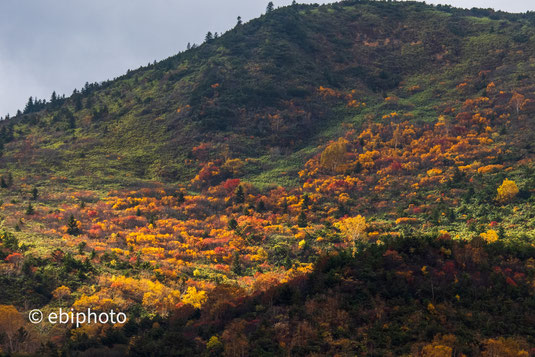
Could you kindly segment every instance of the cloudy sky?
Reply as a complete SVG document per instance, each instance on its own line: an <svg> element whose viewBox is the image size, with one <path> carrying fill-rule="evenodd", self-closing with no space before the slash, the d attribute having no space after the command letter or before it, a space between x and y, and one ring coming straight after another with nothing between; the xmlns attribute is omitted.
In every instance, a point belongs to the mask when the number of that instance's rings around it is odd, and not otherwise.
<svg viewBox="0 0 535 357"><path fill-rule="evenodd" d="M92 0L0 0L0 116L23 108L29 96L49 99L52 90L69 95L74 88L81 88L85 82L101 81L121 75L128 69L133 69L150 62L168 57L185 48L188 42L201 43L207 31L223 32L236 24L236 18L239 14L245 21L258 16L265 11L267 0ZM490 7L512 12L535 11L535 0L432 0L427 3L447 3L459 7ZM274 0L275 6L288 5L292 0ZM316 0L307 2L333 2Z"/></svg>

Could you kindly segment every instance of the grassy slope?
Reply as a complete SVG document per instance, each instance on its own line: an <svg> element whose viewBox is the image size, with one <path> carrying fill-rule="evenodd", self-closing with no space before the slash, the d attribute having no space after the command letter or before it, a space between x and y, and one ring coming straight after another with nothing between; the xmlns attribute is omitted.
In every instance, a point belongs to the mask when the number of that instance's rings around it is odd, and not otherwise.
<svg viewBox="0 0 535 357"><path fill-rule="evenodd" d="M400 99L395 109L414 114L415 120L432 121L437 117L437 108L447 100L455 100L458 94L455 88L466 77L484 70L499 69L492 74L513 87L518 86L519 74L534 78L529 54L533 53L533 28L524 16L478 11L469 12L447 8L436 8L418 3L392 3L345 2L329 6L299 6L283 8L231 30L218 39L150 66L133 71L115 80L96 85L42 110L17 117L3 124L13 127L15 140L6 146L2 165L22 176L28 173L68 177L70 183L87 187L99 184L118 187L143 179L185 182L198 171L198 162L190 162L192 148L202 142L210 142L214 158L224 151L228 157L259 158L258 165L246 165L244 177L261 186L274 182L286 185L295 184L294 175L319 144L336 136L342 122L360 125L366 116L378 119L393 110L382 98L394 95ZM349 109L341 99L327 107L317 95L319 85L343 92L354 90L360 101L368 103L366 108ZM282 129L274 130L266 116L277 114L283 118ZM406 89L418 85L422 90L414 93ZM76 130L70 129L70 116L74 118ZM480 94L481 88L469 88L474 95ZM272 155L273 149L283 154Z"/></svg>

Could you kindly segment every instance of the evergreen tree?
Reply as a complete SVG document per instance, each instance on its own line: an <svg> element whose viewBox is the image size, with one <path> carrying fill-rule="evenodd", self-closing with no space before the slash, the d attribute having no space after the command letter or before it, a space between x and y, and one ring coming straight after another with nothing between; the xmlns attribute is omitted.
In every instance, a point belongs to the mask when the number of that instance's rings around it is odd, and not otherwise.
<svg viewBox="0 0 535 357"><path fill-rule="evenodd" d="M83 255L85 247L87 246L87 243L85 242L80 242L78 245L78 251L80 255Z"/></svg>
<svg viewBox="0 0 535 357"><path fill-rule="evenodd" d="M298 221L297 222L299 227L303 228L307 227L307 217L304 211L301 211L298 217Z"/></svg>
<svg viewBox="0 0 535 357"><path fill-rule="evenodd" d="M242 20L241 16L238 16L237 19L237 26L241 26L242 24Z"/></svg>
<svg viewBox="0 0 535 357"><path fill-rule="evenodd" d="M83 108L82 99L81 95L80 94L76 94L74 97L74 107L75 111L79 111Z"/></svg>
<svg viewBox="0 0 535 357"><path fill-rule="evenodd" d="M238 221L237 223L236 219L232 218L228 223L228 228L232 230L236 230L238 227Z"/></svg>
<svg viewBox="0 0 535 357"><path fill-rule="evenodd" d="M30 113L34 110L34 102L32 97L30 96L26 105L24 111L25 114Z"/></svg>
<svg viewBox="0 0 535 357"><path fill-rule="evenodd" d="M51 96L50 102L52 105L56 104L56 103L58 99L57 95L55 91L54 90Z"/></svg>
<svg viewBox="0 0 535 357"><path fill-rule="evenodd" d="M236 199L236 203L241 204L245 202L245 196L243 188L241 185L239 185L236 190L235 195Z"/></svg>
<svg viewBox="0 0 535 357"><path fill-rule="evenodd" d="M74 116L72 115L68 117L68 120L70 129L75 129L76 127L76 121Z"/></svg>
<svg viewBox="0 0 535 357"><path fill-rule="evenodd" d="M37 200L38 194L38 190L35 186L32 190L32 198L33 200Z"/></svg>
<svg viewBox="0 0 535 357"><path fill-rule="evenodd" d="M32 215L36 212L35 211L31 203L29 203L27 208L26 211L26 215Z"/></svg>
<svg viewBox="0 0 535 357"><path fill-rule="evenodd" d="M260 213L265 211L266 209L265 204L263 200L262 200L258 201L258 202L256 206L256 209L255 210Z"/></svg>
<svg viewBox="0 0 535 357"><path fill-rule="evenodd" d="M78 222L71 213L67 226L67 233L75 236L80 234L81 233L79 228L78 226Z"/></svg>
<svg viewBox="0 0 535 357"><path fill-rule="evenodd" d="M266 10L266 14L272 13L271 12L274 10L274 6L273 2L270 1L267 6Z"/></svg>
<svg viewBox="0 0 535 357"><path fill-rule="evenodd" d="M239 276L243 274L243 269L240 260L239 252L235 250L233 258L231 265L231 268L234 273Z"/></svg>
<svg viewBox="0 0 535 357"><path fill-rule="evenodd" d="M205 38L205 42L211 42L209 41L213 40L213 36L211 32L210 31L206 34Z"/></svg>

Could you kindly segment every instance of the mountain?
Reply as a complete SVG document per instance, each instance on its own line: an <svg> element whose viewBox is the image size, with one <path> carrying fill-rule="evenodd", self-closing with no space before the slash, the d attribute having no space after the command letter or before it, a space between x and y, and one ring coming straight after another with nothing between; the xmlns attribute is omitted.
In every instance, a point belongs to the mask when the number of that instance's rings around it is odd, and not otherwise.
<svg viewBox="0 0 535 357"><path fill-rule="evenodd" d="M487 10L461 10L445 6L434 7L415 2L389 2L345 1L330 6L296 5L279 9L243 25L238 25L220 37L160 62L133 71L115 80L86 86L65 100L57 96L53 103L28 106L26 113L3 123L13 134L13 139L4 149L3 167L14 169L25 165L24 172L65 176L72 181L90 177L92 183L115 182L116 176L186 183L198 170L194 149L205 143L204 160L247 158L256 159L242 169L242 176L259 184L267 182L296 183L290 174L297 171L321 143L332 138L342 123L360 126L370 117L379 118L395 110L411 112L417 121L431 121L437 118L444 102L460 98L456 86L468 78L475 79L468 91L472 96L481 93L491 81L502 81L505 87L514 88L532 82L532 14L509 14ZM319 87L336 90L336 94L327 104ZM384 103L386 97L400 98L394 105ZM349 94L354 101L352 107L343 102Z"/></svg>
<svg viewBox="0 0 535 357"><path fill-rule="evenodd" d="M527 356L534 353L535 219L535 145L535 18L532 13L514 14L478 9L464 10L415 2L345 1L325 6L296 4L273 10L216 38L208 35L204 44L107 82L87 85L66 99L54 93L50 101L30 99L23 113L0 122L0 272L0 353L79 356L104 355L307 356L334 355L397 356ZM31 324L26 319L34 308L48 314L70 309L75 311L122 312L128 317L125 323Z"/></svg>

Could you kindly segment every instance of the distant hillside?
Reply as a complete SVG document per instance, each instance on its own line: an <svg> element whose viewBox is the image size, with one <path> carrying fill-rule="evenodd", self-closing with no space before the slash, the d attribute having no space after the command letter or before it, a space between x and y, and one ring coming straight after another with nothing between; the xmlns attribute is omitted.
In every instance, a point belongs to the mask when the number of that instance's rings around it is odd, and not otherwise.
<svg viewBox="0 0 535 357"><path fill-rule="evenodd" d="M502 89L532 87L534 82L533 62L535 50L533 14L510 14L479 9L463 10L414 2L343 1L332 5L297 5L281 8L230 30L219 38L209 39L202 45L157 63L130 72L115 80L86 86L66 99L58 97L47 103L30 103L22 114L3 122L0 137L4 145L1 166L19 175L55 176L76 184L97 183L120 185L146 179L173 182L188 182L209 162L223 163L239 158L239 168L227 169L225 177L240 177L261 185L275 182L291 186L296 184L296 172L317 150L317 146L340 135L342 123L359 127L366 121L389 121L382 117L394 111L406 114L411 121L434 121L442 111L444 103L481 95L489 82L499 81ZM471 81L460 96L458 84L467 80ZM388 97L397 99L393 102L384 101Z"/></svg>

